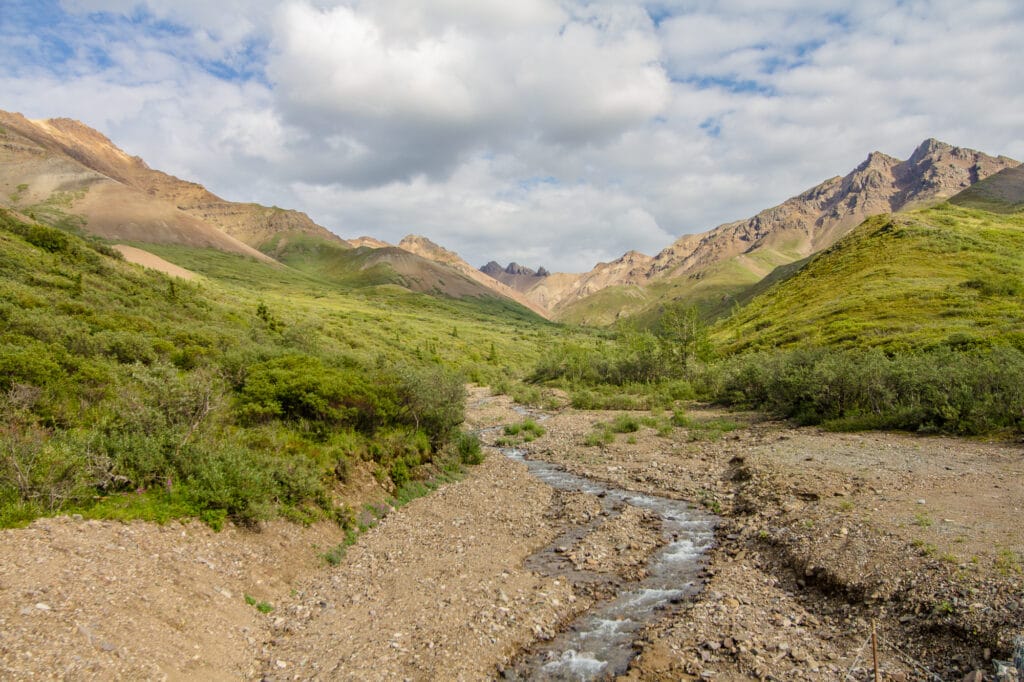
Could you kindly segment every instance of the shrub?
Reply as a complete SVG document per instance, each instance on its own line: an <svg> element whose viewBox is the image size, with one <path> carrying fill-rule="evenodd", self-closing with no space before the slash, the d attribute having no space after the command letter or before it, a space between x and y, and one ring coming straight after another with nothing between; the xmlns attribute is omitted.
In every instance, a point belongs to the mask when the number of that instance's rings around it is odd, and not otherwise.
<svg viewBox="0 0 1024 682"><path fill-rule="evenodd" d="M1024 431L1024 353L1012 347L966 352L944 346L920 353L886 355L878 351L842 351L815 349L753 354L737 358L719 368L723 376L715 399L725 404L761 409L808 424L820 424L835 429L884 428L976 435L1006 430Z"/></svg>
<svg viewBox="0 0 1024 682"><path fill-rule="evenodd" d="M599 425L590 433L584 439L584 445L590 447L605 445L610 444L614 442L614 435L610 429L605 425Z"/></svg>
<svg viewBox="0 0 1024 682"><path fill-rule="evenodd" d="M641 425L639 419L633 415L621 414L616 417L610 426L611 430L616 433L633 433L639 430Z"/></svg>
<svg viewBox="0 0 1024 682"><path fill-rule="evenodd" d="M531 419L527 418L523 422L516 424L512 424L504 426L504 433L509 436L518 436L528 442L533 440L538 437L543 436L546 432L544 428Z"/></svg>
<svg viewBox="0 0 1024 682"><path fill-rule="evenodd" d="M483 462L484 458L484 453L479 438L474 434L460 432L456 440L456 445L460 462L467 465L477 465Z"/></svg>

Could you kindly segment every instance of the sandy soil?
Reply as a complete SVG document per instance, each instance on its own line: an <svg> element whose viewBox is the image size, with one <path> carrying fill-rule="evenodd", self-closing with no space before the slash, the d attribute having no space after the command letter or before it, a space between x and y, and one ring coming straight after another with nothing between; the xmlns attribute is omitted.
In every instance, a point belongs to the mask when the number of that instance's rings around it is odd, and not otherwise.
<svg viewBox="0 0 1024 682"><path fill-rule="evenodd" d="M530 556L571 526L588 529L561 554L577 568L629 581L660 542L655 523L633 508L605 520L596 501L581 493L557 493L529 476L524 467L493 452L465 478L386 516L331 566L320 555L342 542L341 531L329 525L307 528L276 521L256 532L231 527L218 534L196 523L161 526L56 518L0 534L0 679L485 679L499 676L523 648L552 636L596 596L567 578L532 572ZM727 433L683 428L664 435L647 426L606 446L586 447L582 441L597 422L609 422L616 414L565 410L543 421L548 434L525 446L532 455L624 487L699 502L723 515L718 544L710 557L703 594L652 627L636 642L641 651L625 680L868 679L870 652L864 645L875 621L885 680L959 679L973 669L992 670L987 658L1005 658L1024 618L1021 566L1024 450L1021 445L886 434L830 434L761 420L754 415L730 415L743 426ZM472 391L468 426L482 428L523 419L507 399ZM245 601L245 595L274 607L266 615ZM697 422L722 415L694 409Z"/></svg>
<svg viewBox="0 0 1024 682"><path fill-rule="evenodd" d="M176 265L147 251L126 245L118 244L113 247L121 252L127 261L177 277L188 280L196 279L197 275L191 271Z"/></svg>

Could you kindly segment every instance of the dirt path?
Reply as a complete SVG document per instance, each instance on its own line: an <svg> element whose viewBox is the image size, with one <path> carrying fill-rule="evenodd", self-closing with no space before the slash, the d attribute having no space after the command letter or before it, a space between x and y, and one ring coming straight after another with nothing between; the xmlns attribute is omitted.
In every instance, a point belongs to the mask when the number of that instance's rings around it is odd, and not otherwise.
<svg viewBox="0 0 1024 682"><path fill-rule="evenodd" d="M319 556L343 540L338 528L269 524L259 533L230 528L218 534L196 523L161 526L54 518L0 534L0 679L485 679L496 676L522 648L553 635L565 621L591 604L592 593L524 568L531 553L550 542L566 524L592 524L601 507L583 493L557 493L495 451L465 479L397 510L359 538L335 567ZM543 421L548 434L524 446L531 455L628 489L702 502L724 516L702 596L647 630L638 643L642 649L626 680L840 679L853 668L855 679L868 679L863 645L873 619L877 620L887 680L928 679L925 668L945 679L958 679L974 668L990 669L985 656L1005 657L1024 617L1021 567L1024 449L1019 445L881 434L830 434L730 415L743 426L726 432L706 425L720 414L694 410L692 427L668 430L647 426L600 446L583 445L597 422L610 422L616 414L565 410ZM602 568L627 581L659 543L644 515L628 512L604 521L565 552L582 568ZM522 420L507 399L472 391L468 426L480 428ZM274 607L267 615L246 602L245 595Z"/></svg>

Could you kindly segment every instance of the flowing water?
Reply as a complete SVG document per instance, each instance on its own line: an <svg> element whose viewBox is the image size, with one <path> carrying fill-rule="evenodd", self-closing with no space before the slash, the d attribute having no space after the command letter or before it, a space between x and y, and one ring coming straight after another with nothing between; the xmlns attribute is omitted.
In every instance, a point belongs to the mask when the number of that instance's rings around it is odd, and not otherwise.
<svg viewBox="0 0 1024 682"><path fill-rule="evenodd" d="M644 580L623 586L611 599L601 602L580 617L552 640L536 646L503 674L508 679L551 680L594 680L611 679L625 671L636 652L633 643L643 628L660 618L666 610L694 595L699 590L705 550L712 544L715 518L680 501L628 491L570 473L552 463L527 459L515 448L506 448L501 451L511 459L524 463L532 474L556 489L589 493L598 496L607 514L614 514L626 504L652 511L660 517L667 543L651 557ZM571 531L536 556L532 568L543 571L542 565L562 566L563 570L547 571L567 575L569 562L555 560L555 556L574 540ZM568 579L580 579L569 574Z"/></svg>

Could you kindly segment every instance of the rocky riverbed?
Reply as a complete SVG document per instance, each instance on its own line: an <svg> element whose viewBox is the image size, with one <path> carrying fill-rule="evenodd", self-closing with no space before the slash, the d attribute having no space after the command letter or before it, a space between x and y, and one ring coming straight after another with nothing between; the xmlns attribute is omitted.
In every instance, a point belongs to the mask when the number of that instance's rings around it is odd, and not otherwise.
<svg viewBox="0 0 1024 682"><path fill-rule="evenodd" d="M650 512L628 505L605 517L599 500L585 493L555 491L494 449L467 477L387 515L331 566L322 556L342 543L343 533L329 524L308 528L276 521L256 532L230 527L218 534L197 523L158 525L56 518L0 533L0 677L7 679L488 679L508 674L523 654L556 637L569 622L646 572L647 559L666 542ZM694 408L686 428L645 427L601 445L586 446L587 435L617 414L563 410L544 419L545 436L520 446L526 455L622 489L695 502L721 518L697 598L677 604L635 636L638 655L622 677L630 680L868 679L872 661L869 639L874 622L883 680L958 680L978 669L991 676L992 659L1006 659L1024 620L1023 556L1024 452L1022 445L875 433L835 434ZM524 419L507 398L472 390L468 426L481 429ZM541 550L562 541L563 576L535 564ZM724 415L739 428L706 428ZM588 583L573 576L599 576Z"/></svg>

